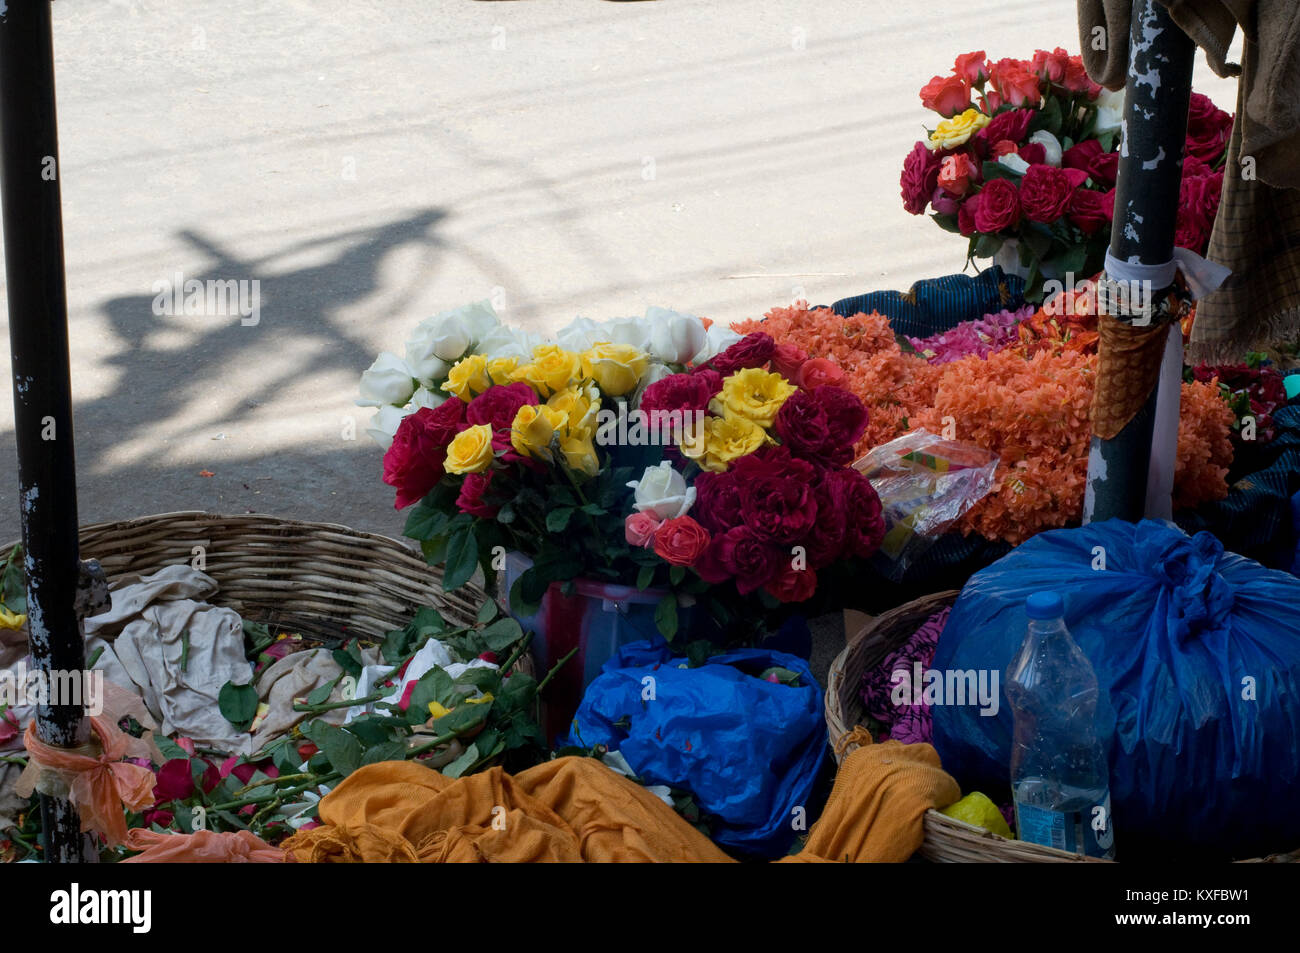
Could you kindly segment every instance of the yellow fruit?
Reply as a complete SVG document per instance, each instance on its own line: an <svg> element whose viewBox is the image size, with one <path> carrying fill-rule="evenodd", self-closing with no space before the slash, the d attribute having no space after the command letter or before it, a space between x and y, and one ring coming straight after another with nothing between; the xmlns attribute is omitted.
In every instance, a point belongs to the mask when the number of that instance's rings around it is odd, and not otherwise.
<svg viewBox="0 0 1300 953"><path fill-rule="evenodd" d="M985 795L977 791L969 794L953 804L941 810L942 814L977 827L981 827L1006 838L1012 838L1012 833L998 807Z"/></svg>

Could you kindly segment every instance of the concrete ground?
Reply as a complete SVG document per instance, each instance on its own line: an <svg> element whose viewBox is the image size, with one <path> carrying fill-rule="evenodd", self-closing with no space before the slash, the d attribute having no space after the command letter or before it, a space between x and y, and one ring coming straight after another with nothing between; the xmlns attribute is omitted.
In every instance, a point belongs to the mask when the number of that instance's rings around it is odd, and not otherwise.
<svg viewBox="0 0 1300 953"><path fill-rule="evenodd" d="M381 349L400 350L408 329L427 314L493 295L507 320L545 331L573 318L635 314L654 303L729 321L753 316L801 296L819 302L961 269L965 242L902 210L898 184L901 162L926 121L916 90L960 53L982 46L993 57L1030 55L1035 47L1078 49L1074 4L1065 0L937 0L928 4L819 0L484 1L474 0L228 0L60 0L53 7L81 521L93 522L188 508L320 519L398 536L402 523L381 480L380 452L363 434L370 412L353 406L358 375ZM260 320L154 314L155 282L186 278L260 281ZM0 400L0 540L19 535L12 407ZM1215 79L1198 57L1197 87L1231 110L1236 85Z"/></svg>

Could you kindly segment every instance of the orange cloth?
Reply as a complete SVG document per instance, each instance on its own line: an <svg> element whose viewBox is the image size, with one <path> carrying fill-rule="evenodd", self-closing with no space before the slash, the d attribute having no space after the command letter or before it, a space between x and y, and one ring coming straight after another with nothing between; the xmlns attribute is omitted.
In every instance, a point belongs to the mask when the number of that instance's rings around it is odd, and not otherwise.
<svg viewBox="0 0 1300 953"><path fill-rule="evenodd" d="M121 863L280 863L286 860L284 853L268 844L249 831L217 832L202 830L190 834L164 833L135 827L128 832L125 841L126 848L143 852L125 860Z"/></svg>
<svg viewBox="0 0 1300 953"><path fill-rule="evenodd" d="M299 862L538 862L555 861L728 862L732 859L652 793L592 759L567 756L510 776L500 768L454 780L411 762L387 762L361 767L320 802L322 827L296 833L282 845ZM922 842L925 811L958 801L961 789L940 767L932 745L872 744L864 731L867 746L846 758L822 818L812 828L804 851L786 861L906 861Z"/></svg>
<svg viewBox="0 0 1300 953"><path fill-rule="evenodd" d="M905 744L892 740L873 745L867 730L858 727L845 740L850 744L862 744L843 761L824 811L813 827L803 851L782 862L844 861L849 862L904 862L920 847L924 837L924 820L927 810L945 807L961 799L961 791L955 780L943 771L936 751L931 744Z"/></svg>
<svg viewBox="0 0 1300 953"><path fill-rule="evenodd" d="M653 794L593 759L570 757L546 762L511 777L498 767L456 780L413 762L384 762L359 768L321 801L321 827L299 832L282 845L301 862L356 862L727 861L728 857Z"/></svg>
<svg viewBox="0 0 1300 953"><path fill-rule="evenodd" d="M91 716L90 721L93 734L98 738L98 753L93 755L47 745L37 736L35 720L29 722L23 739L30 761L15 789L23 796L29 796L39 783L43 773L62 777L69 789L68 799L80 812L81 830L102 832L110 846L122 843L128 834L122 806L137 812L153 804L154 773L148 768L120 761L127 756L149 756L150 742L126 735L104 716Z"/></svg>

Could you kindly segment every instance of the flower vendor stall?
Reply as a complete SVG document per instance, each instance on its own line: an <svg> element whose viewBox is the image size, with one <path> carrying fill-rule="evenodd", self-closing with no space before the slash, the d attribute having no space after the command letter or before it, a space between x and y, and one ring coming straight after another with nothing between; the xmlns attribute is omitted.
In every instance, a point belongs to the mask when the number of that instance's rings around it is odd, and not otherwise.
<svg viewBox="0 0 1300 953"><path fill-rule="evenodd" d="M574 318L547 335L507 323L488 301L472 301L415 322L360 374L356 404L368 409L374 481L404 521L405 542L331 523L183 511L78 527L58 178L34 172L57 153L47 5L0 10L0 147L23 536L0 554L0 862L908 861L1294 860L1300 827L1289 797L1300 785L1295 689L1300 683L1300 625L1284 609L1300 602L1300 406L1278 350L1244 352L1239 362L1183 366L1183 341L1225 270L1204 259L1215 236L1236 119L1191 89L1192 42L1156 0L1133 0L1126 89L1105 89L1063 48L1018 59L968 52L919 90L922 106L939 117L902 161L902 207L965 239L965 264L988 267L818 306L800 299L730 323L657 306L636 317ZM851 631L822 686L808 625L851 609L877 613ZM15 673L31 673L45 694L6 696Z"/></svg>

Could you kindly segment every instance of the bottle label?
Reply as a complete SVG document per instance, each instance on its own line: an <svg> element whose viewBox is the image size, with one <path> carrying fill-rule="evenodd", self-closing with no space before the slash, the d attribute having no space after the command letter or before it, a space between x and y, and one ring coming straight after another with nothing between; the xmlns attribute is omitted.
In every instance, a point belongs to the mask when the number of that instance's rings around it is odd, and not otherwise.
<svg viewBox="0 0 1300 953"><path fill-rule="evenodd" d="M1110 834L1108 825L1100 832L1094 831L1093 819L1089 814L1082 812L1059 812L1035 806L1017 803L1016 808L1018 835L1022 841L1087 856L1108 858L1112 856L1113 838ZM1109 801L1107 797L1106 808L1108 814Z"/></svg>

